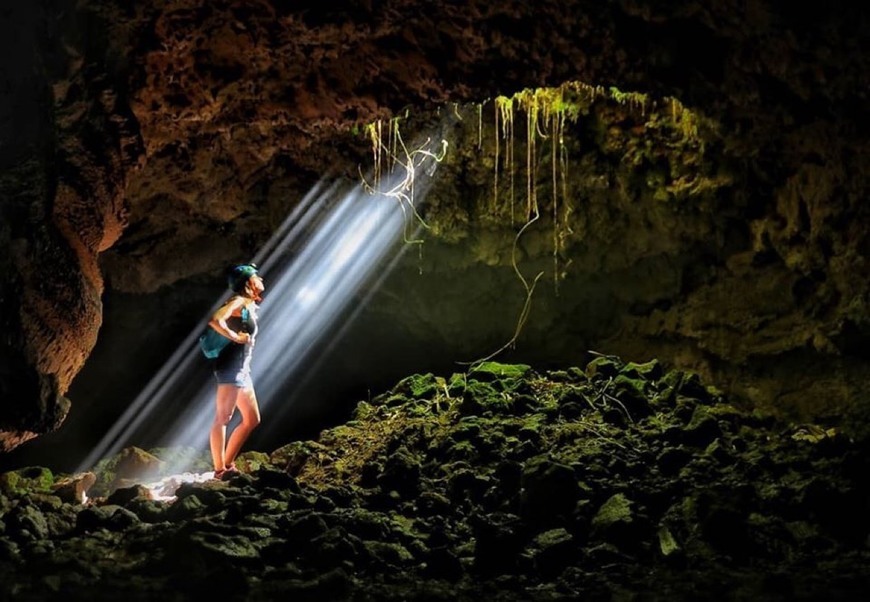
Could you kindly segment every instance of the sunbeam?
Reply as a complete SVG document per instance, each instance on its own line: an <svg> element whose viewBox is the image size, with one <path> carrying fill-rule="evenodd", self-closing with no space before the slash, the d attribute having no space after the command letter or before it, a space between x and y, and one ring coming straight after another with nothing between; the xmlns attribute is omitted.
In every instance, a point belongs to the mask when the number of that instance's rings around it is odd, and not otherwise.
<svg viewBox="0 0 870 602"><path fill-rule="evenodd" d="M267 287L260 313L261 336L257 340L253 370L255 387L266 425L270 406L283 402L276 397L284 384L306 380L301 368L319 362L312 354L315 349L329 348L360 309L364 301L408 246L407 232L420 226L412 223L429 187L414 181L414 168L441 159L427 150L418 161L409 154L407 167L399 162L389 178L384 178L384 191L402 190L402 196L374 191L369 187L319 183L305 196L252 261L259 266ZM98 462L143 438L142 432L162 428L160 446L207 449L209 428L214 416L214 381L200 376L205 359L198 351L197 341L208 316L204 317L80 465L79 471L91 470ZM168 474L179 473L188 469L180 459L179 465L165 467ZM215 311L227 297L223 296L214 303L208 315Z"/></svg>

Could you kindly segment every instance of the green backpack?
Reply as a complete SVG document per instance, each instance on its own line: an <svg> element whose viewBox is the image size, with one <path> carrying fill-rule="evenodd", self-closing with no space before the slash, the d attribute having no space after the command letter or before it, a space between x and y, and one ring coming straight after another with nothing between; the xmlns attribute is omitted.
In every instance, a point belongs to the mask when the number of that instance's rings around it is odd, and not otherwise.
<svg viewBox="0 0 870 602"><path fill-rule="evenodd" d="M211 359L217 358L221 352L232 340L222 335L210 326L207 326L205 331L199 338L200 349L206 358ZM241 317L243 325L248 321L248 312L247 308L243 307L241 313Z"/></svg>

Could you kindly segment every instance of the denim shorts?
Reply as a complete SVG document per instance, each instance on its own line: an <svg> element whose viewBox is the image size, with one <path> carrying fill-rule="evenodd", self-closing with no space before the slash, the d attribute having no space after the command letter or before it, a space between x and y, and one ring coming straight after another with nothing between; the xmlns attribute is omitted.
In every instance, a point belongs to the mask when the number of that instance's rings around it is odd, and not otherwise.
<svg viewBox="0 0 870 602"><path fill-rule="evenodd" d="M245 345L232 343L225 347L218 357L213 360L213 371L217 384L230 384L242 388L252 387L252 381L250 371L250 356L252 349Z"/></svg>

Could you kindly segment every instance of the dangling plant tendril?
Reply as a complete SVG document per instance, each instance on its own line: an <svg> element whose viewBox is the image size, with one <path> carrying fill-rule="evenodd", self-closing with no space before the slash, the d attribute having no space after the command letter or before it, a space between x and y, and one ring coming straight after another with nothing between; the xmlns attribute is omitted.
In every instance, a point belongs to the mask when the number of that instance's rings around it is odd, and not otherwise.
<svg viewBox="0 0 870 602"><path fill-rule="evenodd" d="M448 145L447 141L442 139L440 152L437 153L426 149L432 138L427 138L426 142L416 149L409 151L402 138L396 123L392 129L393 148L391 149L384 145L380 135L373 135L372 138L376 160L375 185L370 184L363 175L360 166L359 171L362 184L365 190L371 194L378 194L396 199L401 207L404 219L403 240L406 244L422 244L423 239L410 239L408 235L408 207L416 219L424 228L429 229L429 226L420 215L414 203L414 184L416 176L416 171L428 158L439 164L446 155ZM380 158L381 151L392 159L392 166L394 170L396 165L405 170L405 175L398 183L388 190L380 190L376 188L380 180ZM404 156L404 161L398 155L399 146ZM380 122L378 122L378 131L380 134Z"/></svg>
<svg viewBox="0 0 870 602"><path fill-rule="evenodd" d="M535 213L516 234L512 248L512 266L523 286L526 292L525 300L512 337L502 346L487 356L470 362L458 362L459 364L472 366L471 371L481 364L499 355L505 350L514 346L527 320L531 307L531 302L534 290L540 278L544 275L543 271L538 273L530 285L519 269L516 258L517 244L524 231L537 221L540 216L535 207Z"/></svg>
<svg viewBox="0 0 870 602"><path fill-rule="evenodd" d="M526 293L525 300L516 324L515 331L509 340L499 348L487 356L471 362L460 362L460 364L472 366L472 371L479 365L497 356L505 350L514 346L528 318L531 306L531 302L534 290L540 278L544 275L543 271L536 275L531 285L519 269L516 256L519 240L525 231L540 218L536 189L531 174L534 173L536 161L534 149L534 134L537 129L537 110L528 110L527 115L527 175L527 220L515 236L511 251L512 266ZM506 111L504 102L500 108L503 118L503 123L513 123L513 108L510 104ZM513 197L512 195L511 216L513 220Z"/></svg>

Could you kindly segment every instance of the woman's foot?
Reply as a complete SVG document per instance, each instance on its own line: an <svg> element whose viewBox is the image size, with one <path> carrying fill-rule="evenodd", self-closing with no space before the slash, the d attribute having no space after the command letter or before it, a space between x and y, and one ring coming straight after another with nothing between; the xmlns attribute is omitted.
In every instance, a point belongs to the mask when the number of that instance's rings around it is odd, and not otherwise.
<svg viewBox="0 0 870 602"><path fill-rule="evenodd" d="M226 467L222 469L215 469L213 478L217 480L223 480L237 474L240 472L237 468L233 462Z"/></svg>

